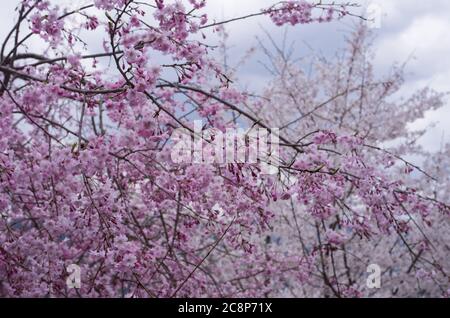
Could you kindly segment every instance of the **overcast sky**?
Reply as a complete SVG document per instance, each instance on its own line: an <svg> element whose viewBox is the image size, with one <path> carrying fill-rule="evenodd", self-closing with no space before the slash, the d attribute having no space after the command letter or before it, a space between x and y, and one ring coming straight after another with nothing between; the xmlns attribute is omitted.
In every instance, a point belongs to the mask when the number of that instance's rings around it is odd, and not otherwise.
<svg viewBox="0 0 450 318"><path fill-rule="evenodd" d="M439 91L450 91L450 1L446 0L366 0L354 0L362 5L360 12L364 14L367 3L375 3L380 7L382 12L380 28L375 30L375 49L377 54L374 62L377 73L381 74L395 62L403 62L412 57L407 65L407 80L403 90L406 96L414 90L422 87L429 86ZM352 23L350 19L329 24L301 25L289 29L289 41L295 41L295 48L298 56L306 55L310 47L325 54L330 54L343 46L344 34L350 30ZM264 38L263 28L270 32L273 37L281 39L285 28L278 28L269 23L267 16L233 23L227 27L231 37L229 43L232 47L229 52L232 58L239 58L252 46L256 44L256 37ZM275 0L208 0L208 12L211 18L220 20L252 13L263 7L273 4ZM428 113L425 119L413 124L417 128L422 128L433 122L439 123L420 142L430 150L439 150L443 134L446 141L450 141L450 101L446 106L440 110ZM260 64L254 62L241 69L241 76L249 87L261 87L264 83L264 77L268 75ZM10 28L14 20L14 9L19 0L2 0L0 14L0 37L4 38L6 30ZM79 6L90 1L51 0L52 2L64 5ZM102 44L97 41L96 46L100 49Z"/></svg>

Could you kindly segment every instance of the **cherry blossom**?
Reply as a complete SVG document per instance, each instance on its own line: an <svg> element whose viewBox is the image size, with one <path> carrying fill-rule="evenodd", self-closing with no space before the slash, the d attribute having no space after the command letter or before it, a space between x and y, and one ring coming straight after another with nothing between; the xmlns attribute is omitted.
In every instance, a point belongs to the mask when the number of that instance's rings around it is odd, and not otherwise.
<svg viewBox="0 0 450 318"><path fill-rule="evenodd" d="M211 35L228 23L260 15L276 25L315 23L351 16L351 6L317 4L288 0L229 21L210 21L204 11L208 0L177 1L157 0L147 6L132 0L96 0L75 10L54 6L51 1L23 1L18 5L16 25L12 25L0 54L0 295L7 297L251 297L310 296L357 297L369 294L359 280L369 261L385 267L390 277L385 293L404 295L415 291L414 278L425 277L436 285L424 287L431 296L448 294L448 260L442 240L448 236L449 205L445 196L449 184L436 182L432 176L442 165L433 159L426 163L429 172L402 158L408 154L424 153L412 142L418 134L409 132L405 124L442 105L442 95L425 88L397 105L388 98L402 85L403 73L398 68L391 77L377 81L370 65L360 55L367 35L359 28L348 44L353 57L344 63L347 69L317 63L317 78L309 79L296 65L280 60L273 64L290 70L290 75L278 73L259 95L242 89L216 56ZM200 145L214 142L206 132L261 128L277 141L266 148L257 162L194 162L174 157L177 134L181 129L193 139L196 135L195 121L202 120ZM74 264L81 268L81 289L67 287L68 266ZM83 40L94 33L101 37L102 51ZM384 149L381 143L402 137L406 140L394 149ZM409 285L396 293L394 283L403 280ZM42 49L30 45L30 39L42 41ZM368 84L360 85L362 72ZM268 165L275 173L263 173ZM349 75L350 66L360 71ZM442 161L450 156L443 150Z"/></svg>

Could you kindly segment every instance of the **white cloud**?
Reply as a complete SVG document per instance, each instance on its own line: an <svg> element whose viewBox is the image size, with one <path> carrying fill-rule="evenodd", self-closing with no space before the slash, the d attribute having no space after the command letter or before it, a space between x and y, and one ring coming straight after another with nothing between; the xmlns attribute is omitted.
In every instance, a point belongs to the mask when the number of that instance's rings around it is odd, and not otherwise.
<svg viewBox="0 0 450 318"><path fill-rule="evenodd" d="M428 14L417 18L405 29L400 32L385 35L377 44L378 63L390 63L394 60L405 61L411 56L415 57L408 65L408 69L420 76L431 76L444 70L450 69L450 61L447 57L450 51L450 34L448 31L450 28L450 19L445 19Z"/></svg>

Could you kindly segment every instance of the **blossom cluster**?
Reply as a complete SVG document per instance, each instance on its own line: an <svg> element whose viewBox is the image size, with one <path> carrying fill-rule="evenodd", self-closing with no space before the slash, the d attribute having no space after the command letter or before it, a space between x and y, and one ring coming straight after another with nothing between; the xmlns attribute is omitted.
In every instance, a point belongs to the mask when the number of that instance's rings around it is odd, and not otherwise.
<svg viewBox="0 0 450 318"><path fill-rule="evenodd" d="M11 34L26 26L32 32L1 54L0 125L0 296L15 297L262 297L283 295L289 287L294 294L315 283L314 277L322 277L321 286L340 297L362 296L363 292L351 279L345 284L339 275L329 276L326 261L353 241L366 242L378 235L405 239L419 224L432 225L439 214L448 217L449 206L415 187L404 177L418 172L416 167L407 164L407 173L389 174L404 162L392 154L367 147L367 142L404 134L404 130L382 129L375 125L379 118L350 122L348 118L368 111L355 107L344 112L340 123L336 125L317 119L300 122L293 133L285 129L269 131L269 127L280 127L285 113L291 114L295 106L275 86L264 92L278 104L259 101L235 85L213 54L214 48L204 35L221 23L209 22L204 10L207 0L176 1L158 0L148 6L133 0L96 0L90 5L74 10L58 8L47 1L33 2L25 0L20 5L20 17ZM280 153L276 155L276 173L267 175L261 168L261 162L194 163L172 160L175 132L181 128L192 140L196 138L195 118L205 123L201 131L236 129L240 123L278 134ZM276 25L328 21L343 10L341 6L312 5L302 1L287 1L255 13L269 16ZM67 267L74 264L81 268L81 287L74 290L67 286ZM410 254L429 257L430 241L417 235ZM436 260L430 267L418 272L418 276L431 279L443 274L445 268ZM104 50L96 53L82 37L93 32L102 36ZM421 95L408 104L439 104L440 97L426 98ZM40 37L47 46L40 51L28 44L29 37ZM308 88L313 85L296 85L294 75L289 85L276 79L283 89ZM301 96L312 103L318 95L311 89ZM375 100L393 85L377 87ZM330 75L326 84L343 82ZM328 114L340 114L346 107L330 110ZM313 17L313 10L323 11L323 17ZM302 232L304 226L312 226L312 231ZM16 43L13 38L6 38L7 44ZM65 22L71 17L78 17L70 24ZM418 116L426 109L419 107Z"/></svg>

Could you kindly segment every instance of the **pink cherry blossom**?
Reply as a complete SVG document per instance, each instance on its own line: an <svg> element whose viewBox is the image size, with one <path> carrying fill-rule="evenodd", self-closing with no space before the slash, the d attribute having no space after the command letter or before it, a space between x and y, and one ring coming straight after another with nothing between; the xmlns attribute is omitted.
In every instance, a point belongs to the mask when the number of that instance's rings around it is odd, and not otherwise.
<svg viewBox="0 0 450 318"><path fill-rule="evenodd" d="M24 0L13 33L6 40L0 66L0 297L361 297L371 295L360 278L365 276L368 263L383 266L385 285L376 296L417 296L423 289L428 297L448 294L448 234L449 146L432 156L415 145L416 136L406 125L443 104L443 95L425 88L412 94L408 99L396 102L389 98L401 88L404 74L402 69L381 80L375 75L369 54L367 29L357 26L342 54L346 61L316 59L311 75L290 60L272 55L273 76L261 90L245 90L234 70L223 66L211 33L227 38L224 25L258 15L277 26L324 22L346 17L353 7L300 1L283 1L229 21L210 21L204 10L210 3L205 0L173 1L156 0L147 6L138 1L98 0L77 10L54 6L51 1L32 2ZM245 132L242 144L235 139L221 151L232 151L232 161L207 162L204 157L221 136L240 128ZM233 151L250 156L250 133L253 128L266 131L271 142L259 143L256 161L239 160ZM82 287L74 290L66 284L69 264L81 267ZM423 168L404 159L411 155L427 156ZM401 143L386 150L382 145L400 139ZM94 46L91 35L102 39ZM417 278L424 279L424 286L417 286ZM188 161L198 155L199 161Z"/></svg>

